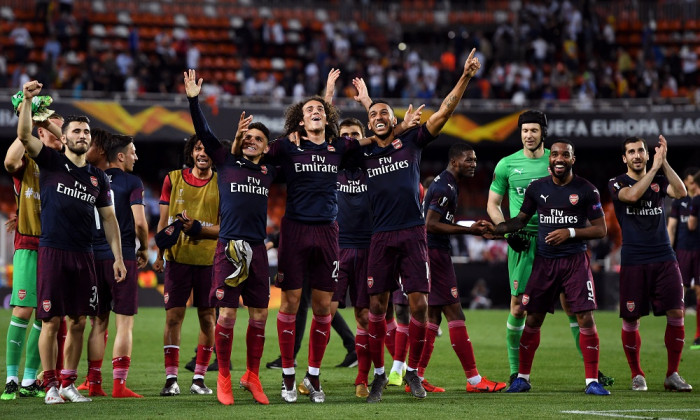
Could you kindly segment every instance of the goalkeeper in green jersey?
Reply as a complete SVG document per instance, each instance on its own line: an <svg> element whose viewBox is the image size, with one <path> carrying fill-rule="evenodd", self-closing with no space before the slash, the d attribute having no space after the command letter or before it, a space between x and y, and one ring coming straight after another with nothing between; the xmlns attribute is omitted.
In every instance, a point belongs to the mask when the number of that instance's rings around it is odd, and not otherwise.
<svg viewBox="0 0 700 420"><path fill-rule="evenodd" d="M523 149L501 159L496 166L488 197L487 211L494 225L506 221L501 207L503 198L507 193L510 218L519 213L527 187L532 181L549 175L548 168L550 151L543 146L547 133L547 119L545 114L536 110L527 110L520 115L518 121ZM507 322L506 338L511 377L511 381L517 376L520 338L524 327L526 313L521 307L521 299L530 275L535 254L537 237L538 216L536 213L526 226L518 232L509 234L506 239L509 245L508 254L508 268L511 294L510 311ZM561 299L562 306L568 315L571 329L579 354L579 329L576 317L567 306L565 299ZM606 376L599 372L599 382L606 386L612 385L615 379Z"/></svg>

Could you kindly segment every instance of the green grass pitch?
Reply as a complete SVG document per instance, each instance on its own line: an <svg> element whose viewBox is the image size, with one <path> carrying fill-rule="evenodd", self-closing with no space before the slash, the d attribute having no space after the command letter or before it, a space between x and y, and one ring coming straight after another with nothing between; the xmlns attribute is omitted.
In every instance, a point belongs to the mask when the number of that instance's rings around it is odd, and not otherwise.
<svg viewBox="0 0 700 420"><path fill-rule="evenodd" d="M659 418L698 419L700 415L700 350L689 350L695 328L695 316L686 317L686 341L680 373L696 390L686 394L665 392L663 388L666 366L666 353L663 341L665 318L644 317L642 323L642 366L647 376L649 391L641 393L630 391L630 375L620 340L621 323L616 313L603 311L595 313L601 344L601 371L616 378L611 397L585 396L583 363L575 349L566 317L560 312L548 316L542 330L541 344L535 358L532 375L532 390L525 394L466 394L464 373L450 345L446 324L442 324L444 335L436 340L435 351L425 376L431 383L445 387L448 392L441 394L429 394L425 400L413 400L402 388L388 387L380 404L370 405L354 396L355 368L335 368L345 355L338 336L334 332L325 356L321 377L327 399L325 404L315 405L302 395L294 405L283 404L279 396L282 371L265 369L264 363L277 357L276 311L270 311L260 379L271 403L268 407L255 404L250 394L234 387L235 406L219 405L215 395L199 396L187 394L192 375L183 365L192 357L198 330L195 310L188 309L182 333L180 383L183 394L175 397L159 397L164 381L162 339L165 311L157 308L142 308L135 321L132 363L128 380L129 387L146 397L138 400L117 400L110 397L95 398L92 403L45 406L42 399L20 399L0 402L0 419L31 419L67 416L71 418L145 418L154 419L233 418L288 419L305 418L386 418L390 419L453 418L573 418L611 417L626 418ZM466 311L467 325L480 373L494 380L507 381L508 373L505 345L506 310ZM235 327L232 377L236 382L245 370L245 333L247 325L247 311L241 310ZM111 352L114 330L110 330L110 338L103 370L105 390L111 392ZM297 382L304 376L307 353L306 341L298 357ZM9 321L10 310L0 310L0 329L4 338ZM86 370L86 347L84 347L78 380L83 380ZM210 387L215 388L217 372L208 372L205 381ZM342 310L349 325L353 326L351 310ZM0 361L5 359L4 339L0 349ZM0 374L4 379L6 373L3 362ZM390 367L388 352L385 361Z"/></svg>

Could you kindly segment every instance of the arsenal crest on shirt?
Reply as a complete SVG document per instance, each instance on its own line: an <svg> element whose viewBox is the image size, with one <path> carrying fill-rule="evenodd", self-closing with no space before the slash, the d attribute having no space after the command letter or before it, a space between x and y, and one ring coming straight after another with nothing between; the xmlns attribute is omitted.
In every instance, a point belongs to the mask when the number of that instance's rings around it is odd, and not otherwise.
<svg viewBox="0 0 700 420"><path fill-rule="evenodd" d="M656 183L652 183L650 186L652 190L656 193L658 193L660 189L659 185Z"/></svg>
<svg viewBox="0 0 700 420"><path fill-rule="evenodd" d="M98 185L98 181L96 177L92 176L90 176L90 180L93 186L97 187Z"/></svg>
<svg viewBox="0 0 700 420"><path fill-rule="evenodd" d="M399 149L402 147L402 143L400 139L396 139L391 143L394 148L398 150Z"/></svg>
<svg viewBox="0 0 700 420"><path fill-rule="evenodd" d="M569 200L572 205L576 205L578 203L579 199L579 198L578 194L572 194L569 196Z"/></svg>
<svg viewBox="0 0 700 420"><path fill-rule="evenodd" d="M268 170L266 166L267 165L261 165L260 169L262 174L265 175L267 174Z"/></svg>
<svg viewBox="0 0 700 420"><path fill-rule="evenodd" d="M328 151L331 152L335 152L335 150L334 146L330 145L328 145L327 148Z"/></svg>

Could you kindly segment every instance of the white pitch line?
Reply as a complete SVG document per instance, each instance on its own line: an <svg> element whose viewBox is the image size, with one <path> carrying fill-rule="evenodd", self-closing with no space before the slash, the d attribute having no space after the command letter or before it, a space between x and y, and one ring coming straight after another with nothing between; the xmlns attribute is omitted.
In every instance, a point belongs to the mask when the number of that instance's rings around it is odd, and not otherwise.
<svg viewBox="0 0 700 420"><path fill-rule="evenodd" d="M633 409L629 410L615 410L595 411L573 410L560 411L563 413L570 414L590 415L606 417L624 418L633 419L647 419L670 420L681 420L683 419L673 418L640 416L625 414L621 413L650 412L700 412L700 409Z"/></svg>

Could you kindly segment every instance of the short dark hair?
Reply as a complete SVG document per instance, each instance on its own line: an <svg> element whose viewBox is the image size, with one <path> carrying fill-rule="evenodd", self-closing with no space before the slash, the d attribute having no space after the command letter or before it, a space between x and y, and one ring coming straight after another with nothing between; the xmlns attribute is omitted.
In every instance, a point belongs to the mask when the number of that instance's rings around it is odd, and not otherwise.
<svg viewBox="0 0 700 420"><path fill-rule="evenodd" d="M64 121L64 117L58 113L54 112L51 116L47 117L50 119L57 119L63 121Z"/></svg>
<svg viewBox="0 0 700 420"><path fill-rule="evenodd" d="M575 147L574 143L570 140L565 138L559 138L561 139L557 139L552 142L552 145L556 143L563 143L571 146L572 150L572 154L576 153L575 152Z"/></svg>
<svg viewBox="0 0 700 420"><path fill-rule="evenodd" d="M622 155L624 156L626 153L626 146L631 143L639 142L640 140L643 144L644 148L648 153L649 151L648 145L646 141L646 140L640 137L633 136L629 137L628 137L623 141L622 146Z"/></svg>
<svg viewBox="0 0 700 420"><path fill-rule="evenodd" d="M542 141L544 141L547 135L547 119L546 115L542 112L538 110L527 110L520 114L518 120L518 125L519 129L522 129L522 125L526 123L535 123L539 124L542 132Z"/></svg>
<svg viewBox="0 0 700 420"><path fill-rule="evenodd" d="M694 174L694 181L696 185L700 186L700 171L698 171L698 172Z"/></svg>
<svg viewBox="0 0 700 420"><path fill-rule="evenodd" d="M696 167L692 166L694 167L689 167L684 170L682 179L686 179L689 176L693 176L693 177L700 172L700 168Z"/></svg>
<svg viewBox="0 0 700 420"><path fill-rule="evenodd" d="M124 148L133 142L133 137L126 135L118 134L114 134L108 148L106 152L108 162L112 162L116 161L117 155L123 152Z"/></svg>
<svg viewBox="0 0 700 420"><path fill-rule="evenodd" d="M391 110L393 114L393 111L394 113L393 108L387 101L381 99L377 99L372 101L368 108L368 112L369 114L369 110L374 106L378 104L386 104Z"/></svg>
<svg viewBox="0 0 700 420"><path fill-rule="evenodd" d="M91 130L92 144L107 154L107 153L111 146L112 140L114 135L110 132L100 128L95 128ZM65 122L63 127L67 126L68 122Z"/></svg>
<svg viewBox="0 0 700 420"><path fill-rule="evenodd" d="M262 132L267 140L269 141L270 137L270 132L269 130L263 123L259 122L254 122L250 124L249 123L248 129L256 129Z"/></svg>
<svg viewBox="0 0 700 420"><path fill-rule="evenodd" d="M364 127L360 120L356 118L347 118L343 120L339 123L339 128L353 126L358 126L360 129L360 134L363 138L365 136L364 129Z"/></svg>
<svg viewBox="0 0 700 420"><path fill-rule="evenodd" d="M449 149L448 154L448 159L450 160L458 158L463 154L469 151L473 151L474 149L472 145L468 143L464 142L454 143Z"/></svg>
<svg viewBox="0 0 700 420"><path fill-rule="evenodd" d="M64 118L64 124L62 127L62 133L65 134L67 130L67 129L71 122L78 122L83 123L90 124L90 121L88 117L84 115L69 115Z"/></svg>
<svg viewBox="0 0 700 420"><path fill-rule="evenodd" d="M190 168L194 167L194 160L192 156L193 151L196 144L199 140L196 134L192 134L186 141L184 148L184 157L185 165Z"/></svg>

